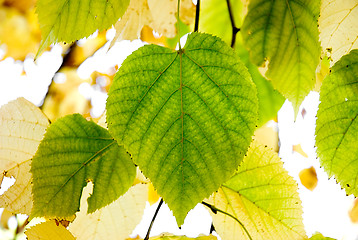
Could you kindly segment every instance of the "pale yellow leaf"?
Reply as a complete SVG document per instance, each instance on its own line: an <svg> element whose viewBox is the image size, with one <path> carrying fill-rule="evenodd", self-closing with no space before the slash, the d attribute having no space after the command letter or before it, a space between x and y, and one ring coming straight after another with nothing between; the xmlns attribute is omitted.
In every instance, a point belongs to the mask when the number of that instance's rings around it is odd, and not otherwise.
<svg viewBox="0 0 358 240"><path fill-rule="evenodd" d="M14 214L20 213L30 215L32 206L31 179L31 175L30 171L31 165L31 161L27 160L15 167L5 172L5 176L9 177L12 176L16 178L15 184L10 187L4 194L0 196L0 207L7 209L10 212Z"/></svg>
<svg viewBox="0 0 358 240"><path fill-rule="evenodd" d="M162 235L154 237L149 238L149 240L217 240L217 237L213 236L214 235L204 236L200 236L196 238L191 238L184 236L175 236L168 234L162 234Z"/></svg>
<svg viewBox="0 0 358 240"><path fill-rule="evenodd" d="M307 153L304 152L301 146L301 144L296 144L298 145L293 145L292 150L293 151L297 152L298 153L303 156L303 157L308 158L308 157Z"/></svg>
<svg viewBox="0 0 358 240"><path fill-rule="evenodd" d="M320 39L322 48L325 53L333 59L332 65L342 57L342 56L350 52L350 50L354 49L358 47L358 0L323 0L321 6L321 14L319 20Z"/></svg>
<svg viewBox="0 0 358 240"><path fill-rule="evenodd" d="M19 98L16 100L12 101L1 107L0 112L0 171L2 172L12 168L22 162L32 158L36 151L39 144L42 139L49 122L46 116L42 113L40 109L30 102L23 98Z"/></svg>
<svg viewBox="0 0 358 240"><path fill-rule="evenodd" d="M144 26L148 26L158 33L170 38L174 37L176 34L176 30L175 26L177 13L177 0L137 0L135 1L131 1L123 17L115 24L116 34L112 41L111 46L117 41L126 40L133 40L138 39ZM180 12L184 13L179 15L184 20L186 24L190 24L194 18L194 8L191 0L182 0L180 6Z"/></svg>
<svg viewBox="0 0 358 240"><path fill-rule="evenodd" d="M60 224L57 225L54 221L46 221L48 222L41 223L30 228L25 231L26 236L27 234L28 240L73 240L75 239L71 233L63 226Z"/></svg>
<svg viewBox="0 0 358 240"><path fill-rule="evenodd" d="M157 192L154 188L153 184L151 183L149 183L148 186L148 201L150 205L152 205L158 201L160 197Z"/></svg>
<svg viewBox="0 0 358 240"><path fill-rule="evenodd" d="M317 174L315 169L312 165L312 167L301 170L299 174L299 177L302 184L304 186L309 190L312 191L316 188L318 181Z"/></svg>
<svg viewBox="0 0 358 240"><path fill-rule="evenodd" d="M81 208L74 221L69 227L70 230L78 240L112 239L112 240L116 239L121 240L127 238L142 218L147 198L148 191L147 184L138 184L132 187L123 195L117 200L111 204L94 212L93 214L87 214L87 202L86 200L90 192L92 192L92 183L83 190L81 202Z"/></svg>
<svg viewBox="0 0 358 240"><path fill-rule="evenodd" d="M278 144L279 140L278 135L278 131L273 127L266 124L265 125L255 130L253 138L254 139L260 143L267 146L277 152L279 151L279 146ZM275 123L276 125L278 124L276 123Z"/></svg>

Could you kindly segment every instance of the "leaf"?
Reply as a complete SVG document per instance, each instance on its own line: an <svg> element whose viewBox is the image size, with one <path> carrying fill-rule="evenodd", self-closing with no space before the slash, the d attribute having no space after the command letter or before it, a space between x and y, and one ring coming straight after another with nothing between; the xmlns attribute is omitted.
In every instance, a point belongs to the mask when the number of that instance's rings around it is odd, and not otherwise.
<svg viewBox="0 0 358 240"><path fill-rule="evenodd" d="M249 56L249 52L244 48L242 44L238 41L235 48L237 53L240 58L244 63L248 69L256 86L258 94L259 109L258 114L259 112L259 118L258 125L259 127L263 125L270 120L276 117L278 112L284 103L285 99L280 93L273 88L272 83L262 76L257 67L250 61Z"/></svg>
<svg viewBox="0 0 358 240"><path fill-rule="evenodd" d="M350 219L352 223L358 223L358 202L357 197L354 201L352 206L348 213Z"/></svg>
<svg viewBox="0 0 358 240"><path fill-rule="evenodd" d="M349 53L353 49L358 48L358 34L357 36L358 28L358 2L355 0L322 0L321 11L319 21L320 39L323 50L326 54L326 55L330 56L334 63L338 61L342 56Z"/></svg>
<svg viewBox="0 0 358 240"><path fill-rule="evenodd" d="M116 35L112 41L111 46L113 46L116 41L127 40L134 40L139 38L141 31L144 26L148 26L158 33L170 38L176 36L176 30L175 26L177 13L177 1L173 0L169 1L155 0L139 0L135 1L131 1L127 10L121 19L115 25ZM194 8L191 0L182 0L180 4L180 16L188 23L192 22L194 18Z"/></svg>
<svg viewBox="0 0 358 240"><path fill-rule="evenodd" d="M42 113L40 109L30 102L23 98L19 98L1 107L0 112L0 171L8 170L27 160L31 159L35 153L44 135L46 129L49 124L47 117Z"/></svg>
<svg viewBox="0 0 358 240"><path fill-rule="evenodd" d="M211 214L213 218L213 223L216 230L223 240L232 239L306 239L302 219L302 211L301 202L297 190L297 184L283 167L283 164L277 154L254 141L250 147L247 155L239 167L237 173L228 181L215 193L210 198L210 202L218 212L215 214Z"/></svg>
<svg viewBox="0 0 358 240"><path fill-rule="evenodd" d="M30 215L32 206L33 206L32 199L32 194L30 166L31 162L32 161L28 160L11 169L6 171L4 175L8 177L12 176L16 178L15 184L10 187L4 194L0 196L0 207L6 208L9 211L14 214L20 213Z"/></svg>
<svg viewBox="0 0 358 240"><path fill-rule="evenodd" d="M34 206L32 210L32 217L41 216L49 217L66 218L70 217L78 211L82 188L86 185L86 181L90 181L94 183L94 190L92 195L88 199L89 207L87 212L91 213L98 209L107 205L117 199L120 195L124 194L133 183L136 171L131 159L124 149L115 142L110 135L107 130L92 122L86 121L80 114L75 114L64 117L58 120L49 127L32 162L31 171L33 175L33 194Z"/></svg>
<svg viewBox="0 0 358 240"><path fill-rule="evenodd" d="M245 67L237 58L233 50L218 38L205 34L194 33L189 36L184 48L177 51L154 45L147 45L136 51L124 61L116 76L110 89L107 104L107 119L109 131L119 143L123 144L132 155L134 161L152 182L154 186L173 212L178 224L182 224L188 211L204 198L208 196L230 177L242 159L251 140L257 117L257 107L256 90Z"/></svg>
<svg viewBox="0 0 358 240"><path fill-rule="evenodd" d="M279 152L279 138L277 129L267 124L255 130L253 138L255 140L263 145L267 146L276 152Z"/></svg>
<svg viewBox="0 0 358 240"><path fill-rule="evenodd" d="M358 131L358 74L358 50L352 50L349 54L341 58L331 69L331 74L326 77L321 87L320 102L321 100L317 114L316 131L316 139L317 153L321 164L329 177L335 176L336 179L345 190L347 194L351 194L358 195L357 174L358 163L356 160L358 157L357 139Z"/></svg>
<svg viewBox="0 0 358 240"><path fill-rule="evenodd" d="M296 144L298 145L293 145L292 147L292 151L296 152L303 156L303 157L308 158L308 157L307 153L304 152L301 146L301 144Z"/></svg>
<svg viewBox="0 0 358 240"><path fill-rule="evenodd" d="M78 240L113 239L124 239L129 236L137 225L141 221L146 204L148 188L147 189L147 184L138 184L133 186L123 195L118 199L109 205L90 214L86 215L86 210L87 206L86 199L92 190L91 187L86 187L83 191L81 202L81 211L77 215L73 223L71 223L69 229Z"/></svg>
<svg viewBox="0 0 358 240"><path fill-rule="evenodd" d="M312 240L335 240L334 238L326 237L324 237L321 233L315 232L317 233L313 234L311 238L308 239Z"/></svg>
<svg viewBox="0 0 358 240"><path fill-rule="evenodd" d="M25 233L29 240L76 240L73 236L65 227L61 225L57 225L54 221L48 221L41 223L34 226L26 230Z"/></svg>
<svg viewBox="0 0 358 240"><path fill-rule="evenodd" d="M277 0L273 1L255 0L250 2L248 13L241 28L245 45L250 53L250 57L253 63L260 66L269 61L268 70L266 73L267 78L271 80L274 87L292 102L296 115L300 105L304 98L315 85L315 71L319 61L320 51L320 47L318 39L318 34L317 19L319 15L319 9L320 1L303 0L295 1L291 0L289 1Z"/></svg>
<svg viewBox="0 0 358 240"><path fill-rule="evenodd" d="M54 43L63 41L67 42L71 42L88 36L97 30L101 31L108 28L118 20L124 13L129 4L129 0L59 0L37 0L37 8L38 18L42 34L42 41L38 53L40 53L47 47Z"/></svg>
<svg viewBox="0 0 358 240"><path fill-rule="evenodd" d="M318 180L316 171L314 167L312 165L312 167L301 170L299 174L299 177L302 184L304 186L309 190L312 191L316 188Z"/></svg>
<svg viewBox="0 0 358 240"><path fill-rule="evenodd" d="M163 235L155 237L152 237L148 239L151 240L217 240L217 237L213 236L214 235L204 236L200 236L196 238L191 238L184 236L174 236L167 234L163 234Z"/></svg>
<svg viewBox="0 0 358 240"><path fill-rule="evenodd" d="M231 44L232 36L231 22L227 4L227 1L217 0L208 0L204 1L201 1L200 12L199 31L209 33L221 37L227 44ZM231 0L230 5L232 10L233 16L236 26L241 26L242 22L242 14L241 14L243 6L241 1L237 0Z"/></svg>

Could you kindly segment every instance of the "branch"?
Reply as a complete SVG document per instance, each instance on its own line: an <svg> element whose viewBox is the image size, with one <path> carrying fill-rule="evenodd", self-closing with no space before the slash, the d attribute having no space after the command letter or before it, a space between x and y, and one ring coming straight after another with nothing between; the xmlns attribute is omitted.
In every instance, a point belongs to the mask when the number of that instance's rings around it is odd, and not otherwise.
<svg viewBox="0 0 358 240"><path fill-rule="evenodd" d="M226 0L229 13L231 23L232 27L232 36L231 47L233 48L235 44L236 38L237 33L240 31L240 28L236 27L234 19L232 10L230 2L230 0Z"/></svg>
<svg viewBox="0 0 358 240"><path fill-rule="evenodd" d="M197 0L196 10L195 21L194 32L198 32L199 25L199 21L200 7L200 0Z"/></svg>
<svg viewBox="0 0 358 240"><path fill-rule="evenodd" d="M144 240L148 240L149 238L150 232L154 223L156 217L159 211L161 206L163 203L163 199L162 197L158 205L154 215L152 219L146 235L144 239Z"/></svg>
<svg viewBox="0 0 358 240"><path fill-rule="evenodd" d="M241 221L239 220L234 216L222 210L217 208L213 205L210 204L203 201L202 200L202 204L209 208L210 208L210 209L214 214L218 214L216 213L219 212L230 217L240 224L240 225L243 229L249 238L251 240L252 240L252 238L248 231L243 224L243 223L239 222Z"/></svg>

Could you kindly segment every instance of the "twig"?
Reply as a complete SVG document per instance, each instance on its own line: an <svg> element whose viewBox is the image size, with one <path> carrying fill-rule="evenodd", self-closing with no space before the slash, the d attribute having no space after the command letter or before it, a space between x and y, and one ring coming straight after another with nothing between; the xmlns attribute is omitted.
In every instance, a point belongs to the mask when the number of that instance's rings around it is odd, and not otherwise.
<svg viewBox="0 0 358 240"><path fill-rule="evenodd" d="M162 197L158 205L154 215L152 219L146 235L144 239L144 240L148 240L149 238L150 232L152 228L153 224L158 213L162 204L163 204L163 199Z"/></svg>
<svg viewBox="0 0 358 240"><path fill-rule="evenodd" d="M203 201L202 200L202 204L209 208L210 208L210 209L214 214L218 214L216 213L219 212L226 215L230 217L240 224L240 225L243 229L249 238L251 240L252 240L252 238L248 231L243 224L243 223L239 222L241 221L239 220L234 216L220 209L219 209L212 205Z"/></svg>
<svg viewBox="0 0 358 240"><path fill-rule="evenodd" d="M199 25L199 21L200 7L200 0L197 0L196 9L195 21L194 32L198 32Z"/></svg>
<svg viewBox="0 0 358 240"><path fill-rule="evenodd" d="M237 33L240 31L240 28L236 27L233 14L231 7L230 0L226 0L229 13L231 23L232 27L232 36L231 47L233 48L235 44L236 38Z"/></svg>

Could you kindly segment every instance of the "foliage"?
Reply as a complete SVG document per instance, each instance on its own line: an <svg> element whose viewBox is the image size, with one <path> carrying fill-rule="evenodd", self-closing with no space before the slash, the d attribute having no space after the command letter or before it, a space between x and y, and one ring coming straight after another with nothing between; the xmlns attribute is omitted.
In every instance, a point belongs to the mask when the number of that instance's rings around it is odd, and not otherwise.
<svg viewBox="0 0 358 240"><path fill-rule="evenodd" d="M74 81L63 85L52 83L42 110L50 116L52 124L39 108L23 98L9 102L0 108L0 169L5 177L15 177L15 184L0 197L0 205L9 215L22 213L29 216L30 224L25 233L29 239L126 239L141 219L146 202L161 198L157 211L163 202L167 203L180 227L191 209L201 203L211 212L215 229L222 239L307 239L302 220L302 208L295 181L289 176L276 152L264 145L279 146L262 140L252 140L255 130L274 118L285 100L292 102L296 116L303 100L310 91L320 91L320 104L317 116L316 143L321 165L330 177L334 176L346 193L357 196L357 176L358 95L357 80L358 72L357 27L357 1L329 0L278 0L224 1L212 0L200 1L195 5L189 0L168 1L152 0L59 0L17 1L3 0L0 10L0 40L7 48L6 55L23 61L28 53L42 53L52 44L66 41L64 62L59 70ZM116 41L141 39L155 44L145 45L128 56L115 75L102 76L107 82L102 91L108 91L106 112L100 120L90 118L88 100L79 98L76 90L84 81L78 79L76 68L106 42L103 31L114 25L117 34L109 45L113 46ZM313 190L318 182L314 167L301 171L300 178L308 189ZM150 226L146 239L217 239L213 235L190 238L183 236L162 235L149 238ZM89 50L75 42L99 30L98 37L89 44ZM24 21L19 32L13 31L13 25L19 20ZM184 46L180 45L180 38L191 29ZM310 239L331 239L317 233ZM75 107L68 101L74 97L79 107ZM298 144L295 151L305 154ZM35 226L36 217L44 217ZM93 79L86 79L87 84L93 84ZM153 30L161 36L156 38ZM38 36L41 29L41 44Z"/></svg>

